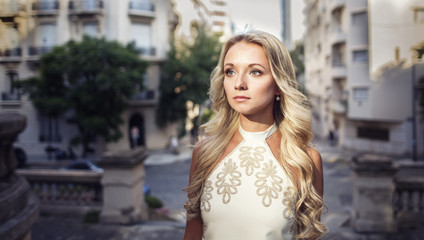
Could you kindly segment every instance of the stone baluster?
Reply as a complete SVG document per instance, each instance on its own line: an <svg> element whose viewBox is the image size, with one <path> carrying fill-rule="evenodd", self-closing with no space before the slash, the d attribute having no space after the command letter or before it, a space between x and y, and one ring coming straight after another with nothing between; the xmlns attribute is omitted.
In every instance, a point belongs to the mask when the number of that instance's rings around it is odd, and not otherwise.
<svg viewBox="0 0 424 240"><path fill-rule="evenodd" d="M144 148L141 147L131 150L116 152L106 152L98 163L104 170L103 176L101 181L103 188L103 205L100 218L100 222L109 223L130 224L135 223L143 219L147 219L147 207L144 200L144 194L143 189L145 178L144 160L146 159L147 155Z"/></svg>
<svg viewBox="0 0 424 240"><path fill-rule="evenodd" d="M375 155L368 154L354 158L352 165L354 171L353 220L353 226L356 232L392 232L397 231L397 225L394 217L393 200L395 188L394 181L394 176L397 170L391 159L380 155Z"/></svg>

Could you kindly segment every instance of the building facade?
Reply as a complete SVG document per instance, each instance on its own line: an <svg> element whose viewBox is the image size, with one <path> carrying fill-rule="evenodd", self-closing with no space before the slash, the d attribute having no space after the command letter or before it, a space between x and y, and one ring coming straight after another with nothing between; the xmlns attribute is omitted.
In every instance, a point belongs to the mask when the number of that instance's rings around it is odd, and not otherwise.
<svg viewBox="0 0 424 240"><path fill-rule="evenodd" d="M424 76L424 67L422 59L418 59L413 47L424 41L424 1L420 0L399 1L395 0L305 0L305 22L306 26L305 37L305 68L306 88L313 107L313 129L317 137L326 138L332 133L338 140L338 145L362 151L395 154L412 154L414 142L419 154L423 154L423 123L413 110L417 103L413 98L419 76ZM413 128L416 136L414 139Z"/></svg>
<svg viewBox="0 0 424 240"><path fill-rule="evenodd" d="M161 66L166 59L170 37L177 24L171 0L122 0L118 1L110 0L0 0L0 91L2 95L0 102L0 111L17 111L27 116L27 128L19 137L17 144L25 150L28 155L44 155L47 144L63 149L67 149L71 138L75 135L76 127L67 123L66 116L60 119L48 119L37 112L26 95L22 95L16 87L16 81L38 75L39 71L38 61L41 55L47 52L55 46L63 44L70 40L81 40L84 35L118 41L125 44L134 40L140 51L140 57L148 61L149 65L145 79L146 91L138 92L130 101L130 106L123 114L124 124L120 127L124 136L118 142L106 143L99 139L93 142L93 146L99 154L107 150L129 149L131 144L130 133L131 128L136 127L139 132L138 145L143 145L149 148L161 148L165 147L168 137L173 134L171 129L159 129L155 123L155 115L158 99L158 90Z"/></svg>

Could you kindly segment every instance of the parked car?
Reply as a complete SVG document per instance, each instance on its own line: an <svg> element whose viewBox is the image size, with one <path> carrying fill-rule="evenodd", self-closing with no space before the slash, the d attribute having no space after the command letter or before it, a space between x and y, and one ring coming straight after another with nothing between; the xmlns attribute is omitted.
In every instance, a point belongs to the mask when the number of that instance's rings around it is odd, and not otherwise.
<svg viewBox="0 0 424 240"><path fill-rule="evenodd" d="M14 152L17 162L17 168L22 168L26 167L27 157L27 156L24 150L20 147L14 146Z"/></svg>
<svg viewBox="0 0 424 240"><path fill-rule="evenodd" d="M92 171L96 172L103 173L103 169L99 167L95 164L92 162L87 160L83 161L84 160L78 160L80 161L75 161L66 166L61 168L63 170L79 170Z"/></svg>

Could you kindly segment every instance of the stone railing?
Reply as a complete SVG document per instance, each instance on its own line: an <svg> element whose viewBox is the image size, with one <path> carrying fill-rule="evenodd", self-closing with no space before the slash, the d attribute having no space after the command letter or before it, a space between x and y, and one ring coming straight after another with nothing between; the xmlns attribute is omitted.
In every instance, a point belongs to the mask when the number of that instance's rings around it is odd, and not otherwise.
<svg viewBox="0 0 424 240"><path fill-rule="evenodd" d="M395 232L399 229L411 228L415 228L424 226L424 164L417 163L406 165L398 164L394 164L393 160L387 157L379 155L364 155L353 159L352 163L354 174L353 217L352 221L355 231L360 232Z"/></svg>
<svg viewBox="0 0 424 240"><path fill-rule="evenodd" d="M50 169L20 169L16 171L20 176L24 176L30 184L33 191L38 197L41 203L41 210L47 212L60 214L61 213L77 215L85 214L88 210L101 210L100 221L106 223L110 223L129 224L148 219L149 217L147 206L144 201L144 194L143 190L145 174L144 161L147 156L145 150L141 147L136 149L117 152L106 152L98 164L104 169L104 173L85 171Z"/></svg>
<svg viewBox="0 0 424 240"><path fill-rule="evenodd" d="M394 214L400 228L404 228L424 226L424 164L419 164L411 168L411 166L400 166L399 170L399 174L394 179L395 184L394 207Z"/></svg>
<svg viewBox="0 0 424 240"><path fill-rule="evenodd" d="M20 169L16 171L20 175L25 177L30 184L33 191L39 198L40 202L44 205L53 205L58 206L62 205L71 206L76 206L81 205L86 207L91 206L102 206L102 186L100 182L103 173L80 171L47 169Z"/></svg>

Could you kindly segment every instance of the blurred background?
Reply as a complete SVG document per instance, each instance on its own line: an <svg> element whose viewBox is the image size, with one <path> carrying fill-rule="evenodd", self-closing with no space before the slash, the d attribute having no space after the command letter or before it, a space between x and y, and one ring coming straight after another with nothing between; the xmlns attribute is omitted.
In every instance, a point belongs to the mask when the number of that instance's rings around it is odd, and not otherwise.
<svg viewBox="0 0 424 240"><path fill-rule="evenodd" d="M186 196L181 190L187 183L192 144L196 142L197 128L213 116L207 94L209 76L217 62L222 43L234 34L254 29L272 33L284 43L292 57L300 90L310 99L315 139L313 143L323 155L325 173L327 214L324 218L330 229L329 239L424 239L424 234L418 230L423 226L424 196L424 61L424 0L173 0L0 0L0 126L1 156L0 239L29 239L33 228L33 239L53 239L54 235L70 240L76 234L76 239L181 239L184 226L182 204ZM57 218L72 222L52 228ZM84 225L87 232L75 230L82 217ZM127 223L125 231L119 227ZM27 209L26 215L18 210Z"/></svg>

